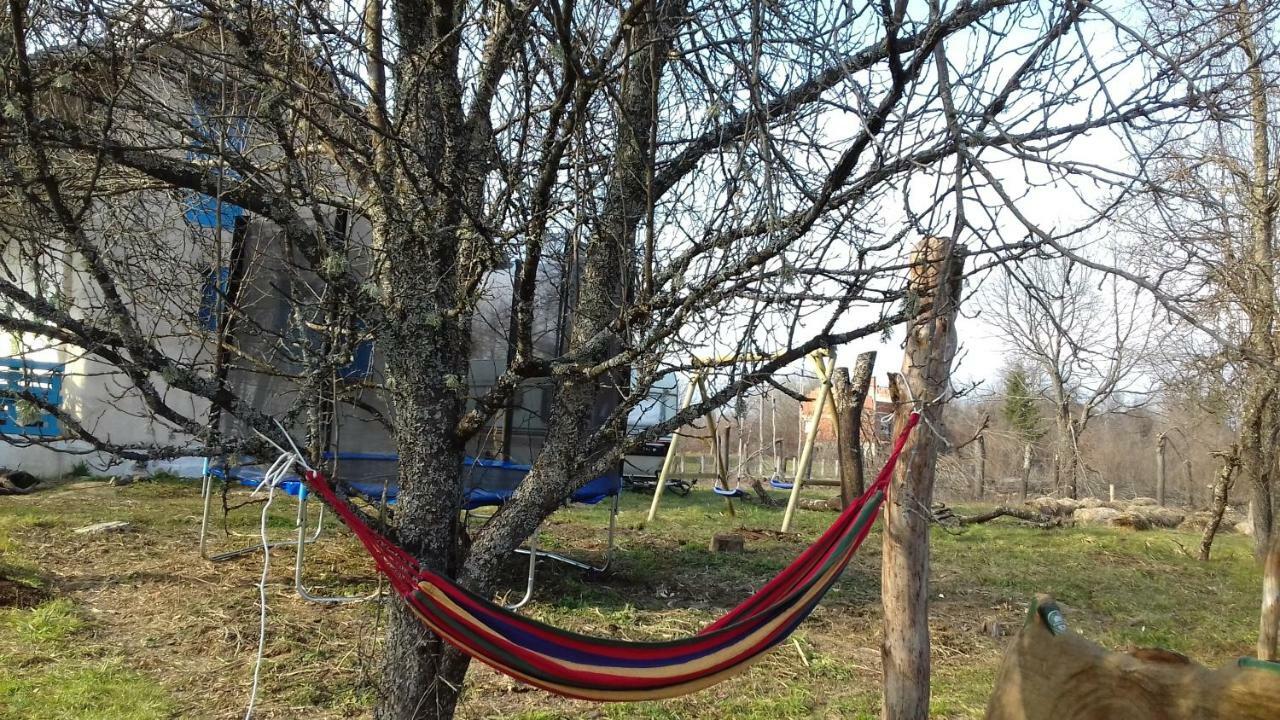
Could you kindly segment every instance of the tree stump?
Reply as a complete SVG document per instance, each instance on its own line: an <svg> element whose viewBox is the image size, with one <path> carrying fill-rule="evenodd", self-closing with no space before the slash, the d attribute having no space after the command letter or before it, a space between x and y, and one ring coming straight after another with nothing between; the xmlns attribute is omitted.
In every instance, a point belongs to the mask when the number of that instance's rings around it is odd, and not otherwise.
<svg viewBox="0 0 1280 720"><path fill-rule="evenodd" d="M742 553L745 548L745 540L742 535L734 533L718 533L713 536L710 545L710 551L714 553Z"/></svg>

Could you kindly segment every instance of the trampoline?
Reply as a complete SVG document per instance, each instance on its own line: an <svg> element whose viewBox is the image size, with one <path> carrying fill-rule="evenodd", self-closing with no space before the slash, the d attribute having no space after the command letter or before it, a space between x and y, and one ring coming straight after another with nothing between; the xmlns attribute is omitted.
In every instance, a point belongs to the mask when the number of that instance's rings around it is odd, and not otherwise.
<svg viewBox="0 0 1280 720"><path fill-rule="evenodd" d="M596 477L573 492L565 502L592 505L611 500L605 555L602 564L596 565L561 554L537 549L537 529L526 546L515 550L529 557L524 596L508 607L515 610L531 600L535 586L537 560L542 557L593 572L602 572L610 566L615 546L616 522L623 481L620 473ZM489 517L474 512L487 507L499 507L509 501L532 466L508 461L469 457L464 458L462 510L465 522ZM336 455L339 465L338 475L345 487L381 509L394 508L398 497L398 455L382 453L340 453ZM306 545L317 541L323 527L324 507L318 513L314 529L308 532L309 522L307 509L308 491L300 476L294 474L285 477L276 488L298 499L295 539L271 542L270 546L296 546L295 571L295 589L302 598L315 602L333 604L366 600L378 595L326 597L314 593L306 587L303 578ZM261 543L210 556L205 551L213 477L256 488L265 480L266 467L256 465L244 465L232 468L209 464L205 473L205 504L201 527L200 544L202 555L213 561L222 561L261 550ZM332 455L326 455L328 461L336 458Z"/></svg>

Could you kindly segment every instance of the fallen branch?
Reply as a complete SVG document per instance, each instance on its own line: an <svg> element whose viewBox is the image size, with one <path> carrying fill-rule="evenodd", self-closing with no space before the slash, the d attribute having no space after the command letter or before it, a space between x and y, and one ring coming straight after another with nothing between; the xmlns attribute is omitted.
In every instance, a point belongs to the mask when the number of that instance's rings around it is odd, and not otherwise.
<svg viewBox="0 0 1280 720"><path fill-rule="evenodd" d="M987 512L971 516L954 515L954 522L961 526L986 523L1001 517L1010 517L1015 519L1043 529L1062 527L1065 519L1061 517L1051 517L1038 512L1026 509L1003 506L999 506Z"/></svg>

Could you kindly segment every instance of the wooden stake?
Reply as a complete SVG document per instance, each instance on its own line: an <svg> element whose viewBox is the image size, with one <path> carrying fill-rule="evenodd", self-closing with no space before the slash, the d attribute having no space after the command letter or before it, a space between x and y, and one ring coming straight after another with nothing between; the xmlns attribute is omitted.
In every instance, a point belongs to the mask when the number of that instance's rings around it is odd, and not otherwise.
<svg viewBox="0 0 1280 720"><path fill-rule="evenodd" d="M882 600L884 619L882 665L884 674L882 720L927 720L929 707L930 649L928 622L929 551L929 520L935 474L935 464L940 444L935 429L941 427L943 406L932 402L949 392L951 366L957 343L954 322L960 299L963 254L950 240L924 238L913 254L908 289L911 301L918 302L920 313L908 328L901 376L891 376L891 393L899 403L895 425L899 433L912 406L901 402L911 398L929 403L921 407L922 423L906 444L885 505L882 553Z"/></svg>
<svg viewBox="0 0 1280 720"><path fill-rule="evenodd" d="M678 441L681 436L678 431L673 433L657 482L646 522L651 522L655 520L662 495L671 472L674 458L677 452ZM684 410L691 404L694 392L698 384L696 375L689 383L679 409Z"/></svg>
<svg viewBox="0 0 1280 720"><path fill-rule="evenodd" d="M722 488L728 489L727 476L727 457L722 455L721 445L718 430L713 413L709 411L704 417L707 425L715 468L715 473ZM697 381L700 397L705 398L709 397L705 382L704 376L699 375ZM731 497L725 497L728 507L728 511L731 516L735 515ZM727 455L728 443L726 439L724 446Z"/></svg>
<svg viewBox="0 0 1280 720"><path fill-rule="evenodd" d="M809 478L813 456L813 451L823 411L827 406L830 389L830 371L826 364L828 355L815 353L812 359L820 368L819 374L821 381L817 399L806 431L804 443L793 481L781 528L781 532L789 532L802 484ZM830 362L835 363L833 357Z"/></svg>

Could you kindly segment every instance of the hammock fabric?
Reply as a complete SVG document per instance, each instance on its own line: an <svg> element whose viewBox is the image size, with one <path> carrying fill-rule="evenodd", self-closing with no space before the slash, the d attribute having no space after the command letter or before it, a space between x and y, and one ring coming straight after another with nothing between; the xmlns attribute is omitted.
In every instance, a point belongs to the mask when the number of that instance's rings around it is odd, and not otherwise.
<svg viewBox="0 0 1280 720"><path fill-rule="evenodd" d="M919 415L912 412L877 479L810 547L748 599L694 636L671 641L633 642L594 637L565 631L511 612L459 586L453 580L421 567L412 556L369 526L339 497L321 473L307 472L308 483L356 534L399 595L430 630L469 655L518 680L562 696L597 701L628 701L662 699L695 692L738 674L787 637L819 603L868 534L883 504L893 470Z"/></svg>

